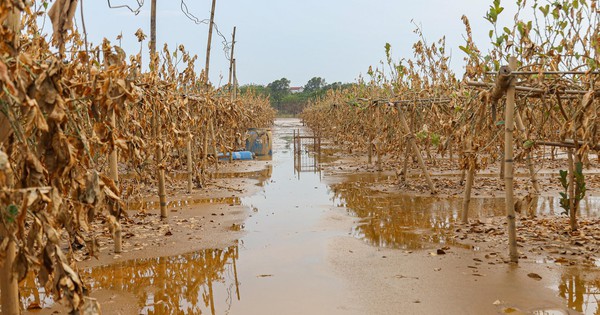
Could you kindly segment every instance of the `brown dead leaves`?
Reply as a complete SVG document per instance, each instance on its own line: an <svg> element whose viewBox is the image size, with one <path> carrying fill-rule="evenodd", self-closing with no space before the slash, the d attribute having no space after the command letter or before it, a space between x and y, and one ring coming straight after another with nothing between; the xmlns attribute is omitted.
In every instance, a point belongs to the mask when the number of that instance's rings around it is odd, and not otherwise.
<svg viewBox="0 0 600 315"><path fill-rule="evenodd" d="M61 55L64 51L64 47L65 39L68 31L73 28L73 18L76 11L78 0L56 0L48 12L48 14L52 22L53 30L53 42L56 46L60 47Z"/></svg>

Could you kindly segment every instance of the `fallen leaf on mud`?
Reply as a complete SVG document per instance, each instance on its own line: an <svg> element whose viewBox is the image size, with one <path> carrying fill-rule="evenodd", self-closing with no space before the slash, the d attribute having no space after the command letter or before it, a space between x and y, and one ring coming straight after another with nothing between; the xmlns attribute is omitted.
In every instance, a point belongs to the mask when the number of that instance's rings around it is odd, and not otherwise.
<svg viewBox="0 0 600 315"><path fill-rule="evenodd" d="M502 301L498 300L497 300L493 302L493 305L498 305L502 304Z"/></svg>
<svg viewBox="0 0 600 315"><path fill-rule="evenodd" d="M447 253L442 249L437 249L436 253L438 254L436 255L443 255Z"/></svg>
<svg viewBox="0 0 600 315"><path fill-rule="evenodd" d="M268 277L272 277L274 275L270 274L260 274L262 275L258 275L257 277L262 278Z"/></svg>
<svg viewBox="0 0 600 315"><path fill-rule="evenodd" d="M434 268L434 271L441 271L441 268Z"/></svg>
<svg viewBox="0 0 600 315"><path fill-rule="evenodd" d="M42 308L37 302L33 302L27 306L27 310L33 310L42 309Z"/></svg>
<svg viewBox="0 0 600 315"><path fill-rule="evenodd" d="M528 276L529 277L536 280L541 280L542 278L541 276L535 273L529 273Z"/></svg>

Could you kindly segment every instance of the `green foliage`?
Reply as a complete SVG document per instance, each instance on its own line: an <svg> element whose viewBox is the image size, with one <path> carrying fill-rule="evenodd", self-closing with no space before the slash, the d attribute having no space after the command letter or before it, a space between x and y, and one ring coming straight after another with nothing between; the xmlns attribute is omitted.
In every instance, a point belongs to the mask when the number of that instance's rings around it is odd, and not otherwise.
<svg viewBox="0 0 600 315"><path fill-rule="evenodd" d="M307 106L310 101L323 97L329 90L347 89L355 84L349 83L335 82L328 85L322 77L313 77L305 84L303 92L295 93L290 93L290 80L284 78L270 82L267 86L251 84L240 87L240 93L242 94L251 92L260 95L269 97L271 102L271 106L278 111L279 115L297 115Z"/></svg>
<svg viewBox="0 0 600 315"><path fill-rule="evenodd" d="M304 87L304 92L307 93L315 92L319 91L325 87L326 86L326 82L323 78L319 77L312 77L307 83Z"/></svg>
<svg viewBox="0 0 600 315"><path fill-rule="evenodd" d="M5 219L8 223L14 223L19 212L19 209L17 205L11 204L6 207L4 215Z"/></svg>
<svg viewBox="0 0 600 315"><path fill-rule="evenodd" d="M585 197L586 190L586 186L585 179L583 173L583 163L577 162L575 165L574 175L575 187L575 194L573 197L576 204L580 201ZM565 210L563 213L569 216L570 212L570 199L568 196L569 181L568 178L568 171L564 170L559 170L559 180L564 190L563 192L560 192L560 206Z"/></svg>

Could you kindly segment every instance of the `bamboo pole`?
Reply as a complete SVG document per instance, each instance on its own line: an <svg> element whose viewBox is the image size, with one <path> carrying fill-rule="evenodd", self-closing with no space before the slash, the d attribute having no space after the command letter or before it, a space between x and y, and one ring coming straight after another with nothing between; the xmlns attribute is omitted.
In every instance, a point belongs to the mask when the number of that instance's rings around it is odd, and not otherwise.
<svg viewBox="0 0 600 315"><path fill-rule="evenodd" d="M587 93L587 90L564 90L556 91L558 90L536 88L523 86L515 86L516 91L528 93L530 97L538 97L541 95L548 94L561 93L559 94L573 95L573 98L577 98L576 94L577 95L582 95ZM481 87L493 87L496 85L493 83L488 83L476 81L467 80L466 83L468 86ZM594 93L595 97L600 95L600 89ZM530 94L534 92L536 94Z"/></svg>
<svg viewBox="0 0 600 315"><path fill-rule="evenodd" d="M516 230L516 221L514 204L513 171L513 142L514 120L515 94L515 80L511 78L507 92L506 99L505 122L505 138L504 147L505 169L505 192L506 196L505 205L508 224L509 251L510 261L517 264L519 258L517 249ZM509 65L510 69L516 69L517 63L515 56L511 56L509 59Z"/></svg>
<svg viewBox="0 0 600 315"><path fill-rule="evenodd" d="M203 176L205 174L208 163L208 144L209 132L208 128L205 124L203 127L203 139L202 168L202 172Z"/></svg>
<svg viewBox="0 0 600 315"><path fill-rule="evenodd" d="M528 169L530 174L531 182L536 194L540 194L540 189L535 170L532 152L528 152L526 159ZM526 134L526 130L520 114L517 110L516 115L516 123L519 130L525 139L527 139L528 135Z"/></svg>
<svg viewBox="0 0 600 315"><path fill-rule="evenodd" d="M166 194L164 172L163 157L161 133L161 127L160 110L156 104L154 113L156 118L155 121L156 139L157 143L156 148L156 162L158 181L158 191L160 208L161 218L164 219L168 216L166 204ZM156 63L156 0L151 0L151 40L150 45L151 59L151 63ZM156 64L153 68L156 70Z"/></svg>
<svg viewBox="0 0 600 315"><path fill-rule="evenodd" d="M234 55L235 47L235 43L236 27L234 26L232 37L232 44L230 60L229 71L228 85L231 93L232 101L234 98L234 93L232 92L233 88L232 86L233 82L232 83L233 77Z"/></svg>
<svg viewBox="0 0 600 315"><path fill-rule="evenodd" d="M471 199L471 194L472 186L474 181L475 167L475 161L474 159L475 155L472 148L472 140L468 139L466 142L465 156L467 157L468 164L468 173L464 193L462 215L462 223L468 223L468 215L469 207Z"/></svg>
<svg viewBox="0 0 600 315"><path fill-rule="evenodd" d="M230 92L230 98L232 105L234 104L236 97L232 87L234 61L235 41L236 27L234 26L232 37L232 45L230 59L228 85ZM232 129L232 137L231 139L232 143L231 148L229 152L229 161L232 162L233 160L233 151L236 145L236 131Z"/></svg>
<svg viewBox="0 0 600 315"><path fill-rule="evenodd" d="M20 315L19 291L17 275L13 271L13 266L16 259L17 249L17 245L9 230L7 230L3 224L0 224L0 235L4 241L4 239L8 239L8 244L4 253L3 263L0 267L0 300L2 307L2 315ZM11 188L14 186L13 179L13 174L8 155L0 150L0 160L4 161L0 167L0 174L3 173L0 179L5 178L5 182L0 182L0 188Z"/></svg>
<svg viewBox="0 0 600 315"><path fill-rule="evenodd" d="M404 155L403 168L401 174L401 181L404 183L406 181L408 169L408 161L410 157L409 155L410 147L407 139L406 139L403 144L402 148L404 149Z"/></svg>
<svg viewBox="0 0 600 315"><path fill-rule="evenodd" d="M114 146L109 156L109 175L114 182L118 188L118 155L116 146ZM114 249L115 253L121 253L122 243L122 239L121 234L122 228L119 221L119 216L115 216L114 225L115 232L114 237ZM116 117L114 109L111 114L111 119L110 124L114 134L116 130ZM120 207L119 202L111 202L111 207ZM117 214L119 213L118 208L117 208L115 212Z"/></svg>
<svg viewBox="0 0 600 315"><path fill-rule="evenodd" d="M569 209L570 226L572 231L576 231L577 229L576 211L575 196L575 175L573 153L573 149L569 148L568 151L568 178L569 182L568 187Z"/></svg>
<svg viewBox="0 0 600 315"><path fill-rule="evenodd" d="M209 128L212 144L212 148L215 160L215 165L217 172L219 169L219 164L218 157L217 144L214 127L215 122L214 119L210 122L209 127Z"/></svg>
<svg viewBox="0 0 600 315"><path fill-rule="evenodd" d="M377 171L381 172L382 170L381 154L380 149L380 143L379 139L375 139L374 143L377 157L377 163L376 161L377 167ZM375 128L379 128L380 126L380 107L378 106L377 105L376 110Z"/></svg>
<svg viewBox="0 0 600 315"><path fill-rule="evenodd" d="M191 193L193 189L193 169L192 148L192 140L193 138L188 125L188 131L187 135L188 137L186 145L187 167L188 176L187 191L189 193Z"/></svg>
<svg viewBox="0 0 600 315"><path fill-rule="evenodd" d="M421 155L421 153L414 139L414 135L411 131L409 127L405 117L402 109L397 105L401 126L404 130L405 134L407 135L408 141L413 150L414 154L417 158L420 167L430 189L432 194L436 193L435 187L432 181L428 172L425 164Z"/></svg>
<svg viewBox="0 0 600 315"><path fill-rule="evenodd" d="M0 271L0 288L2 308L2 315L19 315L20 313L19 292L17 274L13 272L13 265L16 259L17 249L16 243L11 237L9 232L2 226L0 226L0 234L3 238L9 238L8 245L4 254L5 256Z"/></svg>
<svg viewBox="0 0 600 315"><path fill-rule="evenodd" d="M205 74L206 84L208 84L209 80L209 72L210 58L211 48L212 36L214 21L214 17L216 4L216 0L212 0L211 14L210 17L209 28L207 44L206 58L205 67Z"/></svg>
<svg viewBox="0 0 600 315"><path fill-rule="evenodd" d="M4 253L3 263L0 267L0 300L2 307L2 315L17 315L21 314L20 309L18 280L15 272L13 272L13 266L16 260L17 250L17 244L14 239L12 233L5 228L4 225L0 224L0 235L3 239L8 239L8 244ZM8 15L6 22L6 26L13 31L13 36L12 44L16 51L19 52L19 45L21 12L14 6L12 10ZM5 164L0 166L0 172L4 172L6 183L0 183L1 188L5 185L9 188L13 188L14 184L13 179L13 174L8 155L0 150L0 154L3 155L2 160L5 160ZM8 116L0 115L0 122L4 122L8 121ZM3 136L8 137L11 132L7 130ZM2 129L12 130L12 128L3 127ZM3 144L0 141L0 146ZM6 139L0 139L3 141Z"/></svg>

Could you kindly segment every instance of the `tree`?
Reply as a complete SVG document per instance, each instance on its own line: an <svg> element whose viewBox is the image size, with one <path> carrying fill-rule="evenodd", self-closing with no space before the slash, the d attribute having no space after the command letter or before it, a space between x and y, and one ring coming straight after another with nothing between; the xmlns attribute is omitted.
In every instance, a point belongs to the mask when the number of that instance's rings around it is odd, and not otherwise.
<svg viewBox="0 0 600 315"><path fill-rule="evenodd" d="M326 86L326 83L324 79L320 77L312 77L307 83L304 87L304 92L308 93L315 92L319 91L320 90Z"/></svg>
<svg viewBox="0 0 600 315"><path fill-rule="evenodd" d="M290 93L289 89L290 85L290 80L284 78L280 79L272 82L267 85L267 89L270 91L270 95L272 102L272 104L278 111L281 107L281 102L284 97Z"/></svg>
<svg viewBox="0 0 600 315"><path fill-rule="evenodd" d="M289 93L290 83L291 81L285 78L280 79L272 82L267 85L267 89L268 88L274 93L278 93L285 94Z"/></svg>

